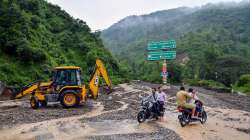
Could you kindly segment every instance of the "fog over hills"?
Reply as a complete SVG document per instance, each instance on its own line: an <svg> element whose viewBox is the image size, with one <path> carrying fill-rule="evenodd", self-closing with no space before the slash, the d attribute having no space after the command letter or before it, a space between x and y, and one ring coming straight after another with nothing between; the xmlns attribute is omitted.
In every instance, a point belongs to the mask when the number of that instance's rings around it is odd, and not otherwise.
<svg viewBox="0 0 250 140"><path fill-rule="evenodd" d="M190 8L188 7L181 7L173 9L158 11L146 15L136 16L129 16L114 24L110 27L102 32L101 37L102 38L106 48L107 48L122 61L127 61L137 75L148 75L152 73L150 66L147 66L155 63L146 62L146 47L148 42L167 40L173 39L177 41L177 65L185 59L185 69L188 69L188 72L181 76L186 77L208 79L215 79L214 71L218 70L221 63L231 63L231 55L235 56L240 62L234 62L240 64L247 63L250 59L250 3L247 1L243 1L238 3L232 2L213 4L207 4L203 6ZM235 70L237 74L228 80L226 81L234 82L241 73L250 73L248 67L245 71ZM207 51L212 53L216 59L212 62L223 61L216 64L209 64L211 60L206 58ZM139 67L142 67L143 72L138 71ZM222 77L221 82L227 83ZM209 66L204 66L203 64L207 64ZM145 73L144 69L148 69ZM207 75L203 73L207 71ZM229 73L225 75L231 75Z"/></svg>

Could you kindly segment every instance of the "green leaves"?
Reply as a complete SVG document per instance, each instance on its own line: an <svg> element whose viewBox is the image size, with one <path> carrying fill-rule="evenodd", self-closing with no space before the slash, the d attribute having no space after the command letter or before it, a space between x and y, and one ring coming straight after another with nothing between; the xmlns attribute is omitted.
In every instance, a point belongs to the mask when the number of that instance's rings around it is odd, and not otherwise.
<svg viewBox="0 0 250 140"><path fill-rule="evenodd" d="M76 65L82 67L83 79L88 80L91 72L88 72L88 67L94 67L96 58L102 58L108 69L113 75L112 77L121 80L118 74L119 66L117 62L103 46L98 34L91 33L90 29L84 21L77 19L73 19L69 14L62 10L58 6L52 5L42 0L12 0L10 1L0 1L0 70L0 81L3 81L11 85L23 85L37 79L44 79L48 78L48 75L44 74L43 70L51 69L56 66L67 65Z"/></svg>
<svg viewBox="0 0 250 140"><path fill-rule="evenodd" d="M241 75L250 73L245 67L249 67L250 55L250 24L245 24L250 22L250 4L236 5L231 7L212 5L209 7L202 7L198 9L186 8L180 8L152 13L148 15L136 16L131 16L124 19L102 32L101 36L107 48L117 55L120 60L127 61L132 70L133 78L152 81L154 79L155 81L160 80L160 69L155 63L145 61L147 45L149 42L162 40L175 39L177 43L177 64L175 65L170 64L169 68L174 73L172 81L179 81L183 79L199 79L219 81L229 86L237 81Z"/></svg>
<svg viewBox="0 0 250 140"><path fill-rule="evenodd" d="M215 69L218 73L218 80L225 84L226 86L230 86L230 85L235 83L239 78L241 75L250 73L250 64L247 59L245 59L239 56L231 55L225 55L227 56L220 57L215 64L216 65Z"/></svg>
<svg viewBox="0 0 250 140"><path fill-rule="evenodd" d="M250 84L250 74L245 74L247 75L241 75L239 80L237 86L244 86L248 84Z"/></svg>
<svg viewBox="0 0 250 140"><path fill-rule="evenodd" d="M245 74L247 75L242 75L239 80L234 86L235 89L241 91L241 92L250 94L250 74Z"/></svg>

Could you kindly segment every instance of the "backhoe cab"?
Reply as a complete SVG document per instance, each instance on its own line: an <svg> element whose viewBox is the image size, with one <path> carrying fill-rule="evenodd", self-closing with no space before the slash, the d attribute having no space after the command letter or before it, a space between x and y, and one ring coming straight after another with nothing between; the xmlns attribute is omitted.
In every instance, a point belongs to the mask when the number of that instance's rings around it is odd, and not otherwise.
<svg viewBox="0 0 250 140"><path fill-rule="evenodd" d="M112 87L111 81L103 64L101 60L97 58L96 63L95 70L92 76L89 85L89 89L86 89L85 84L81 80L81 67L71 66L58 67L54 68L52 76L51 81L47 82L35 82L24 88L17 94L16 94L15 98L20 98L28 94L32 94L30 100L30 104L33 109L37 109L41 105L46 106L48 102L60 102L63 106L67 108L77 106L82 102L86 102L87 98L92 98L96 99L98 96L99 82L99 78L102 77L106 83L110 92Z"/></svg>

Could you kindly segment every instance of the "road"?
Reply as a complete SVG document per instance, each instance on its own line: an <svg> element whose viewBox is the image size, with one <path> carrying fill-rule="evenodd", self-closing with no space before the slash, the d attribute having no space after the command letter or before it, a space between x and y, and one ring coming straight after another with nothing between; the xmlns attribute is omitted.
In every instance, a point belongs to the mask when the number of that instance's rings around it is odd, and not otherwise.
<svg viewBox="0 0 250 140"><path fill-rule="evenodd" d="M168 95L168 99L166 105L166 110L164 118L164 122L150 120L140 125L136 120L136 116L139 110L141 98L150 94L150 87L158 85L141 82L133 82L135 83L122 84L115 87L115 91L109 95L101 94L97 100L91 100L77 108L64 109L58 104L49 104L48 107L35 110L30 109L28 99L24 99L15 101L0 101L0 139L9 140L34 140L32 139L41 140L60 140L64 139L71 140L80 140L84 139L99 140L120 139L124 140L129 139L140 140L157 139L178 140L182 139L187 140L246 140L250 140L250 112L249 108L250 96L240 96L222 93L218 93L200 88L196 88L199 92L199 97L205 102L206 110L208 113L208 120L206 124L195 123L183 128L179 125L177 118L178 113L176 110L175 95L178 89L177 85L164 90Z"/></svg>

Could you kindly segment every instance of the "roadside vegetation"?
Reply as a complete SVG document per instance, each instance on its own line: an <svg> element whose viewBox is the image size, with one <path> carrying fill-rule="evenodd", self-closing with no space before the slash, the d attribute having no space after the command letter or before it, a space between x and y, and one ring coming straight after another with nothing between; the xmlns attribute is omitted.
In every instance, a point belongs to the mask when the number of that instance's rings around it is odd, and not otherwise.
<svg viewBox="0 0 250 140"><path fill-rule="evenodd" d="M246 94L250 95L250 74L246 74L248 75L242 75L239 80L233 87L234 89L244 93L248 93Z"/></svg>
<svg viewBox="0 0 250 140"><path fill-rule="evenodd" d="M231 92L231 89L228 87L227 87L223 84L219 82L211 80L197 80L191 79L187 79L183 81L185 82L184 83L189 85L192 86L196 86L203 87L207 89L215 90L223 92Z"/></svg>
<svg viewBox="0 0 250 140"><path fill-rule="evenodd" d="M65 65L74 65L82 67L83 78L86 83L88 81L94 68L96 57L101 58L105 63L114 83L122 82L123 77L118 74L123 71L120 71L118 62L103 45L99 32L92 32L86 23L79 19L75 19L72 17L58 6L50 4L43 0L1 0L0 3L0 81L1 81L8 85L17 86L23 86L23 85L38 79L46 80L49 78L49 74L43 71L50 71L53 67Z"/></svg>
<svg viewBox="0 0 250 140"><path fill-rule="evenodd" d="M142 80L157 83L161 83L161 70L162 62L150 62L146 60L147 52L145 48L148 42L172 39L175 39L177 43L177 60L168 61L168 78L170 83L188 83L192 85L201 86L209 88L224 89L233 88L242 92L249 92L250 81L246 80L250 72L250 37L249 39L250 28L249 24L250 3L240 3L233 5L227 4L217 5L209 4L200 8L187 8L183 7L175 9L160 11L148 15L138 16L131 16L115 24L102 32L92 32L84 20L75 19L59 7L42 0L4 0L0 2L0 80L8 85L17 86L21 86L38 79L45 80L49 78L49 73L44 71L51 71L53 67L64 65L76 65L81 67L84 81L88 82L94 68L95 60L97 57L102 59L107 67L109 73L114 84L125 82L132 80ZM153 22L152 19L159 19ZM104 49L103 41L106 47Z"/></svg>
<svg viewBox="0 0 250 140"><path fill-rule="evenodd" d="M102 32L101 36L104 42L105 46L111 50L119 59L127 63L131 70L131 77L143 80L160 83L161 62L150 62L146 60L147 56L146 46L148 42L175 39L177 43L177 59L172 61L168 61L168 66L169 78L171 83L180 83L188 81L192 84L199 86L203 86L211 88L231 88L233 84L238 90L246 92L248 89L249 82L243 85L238 85L241 76L250 73L250 24L245 24L250 22L250 2L241 2L237 3L208 4L200 8L191 8L183 7L155 12L147 15L137 16L130 16L120 21Z"/></svg>

